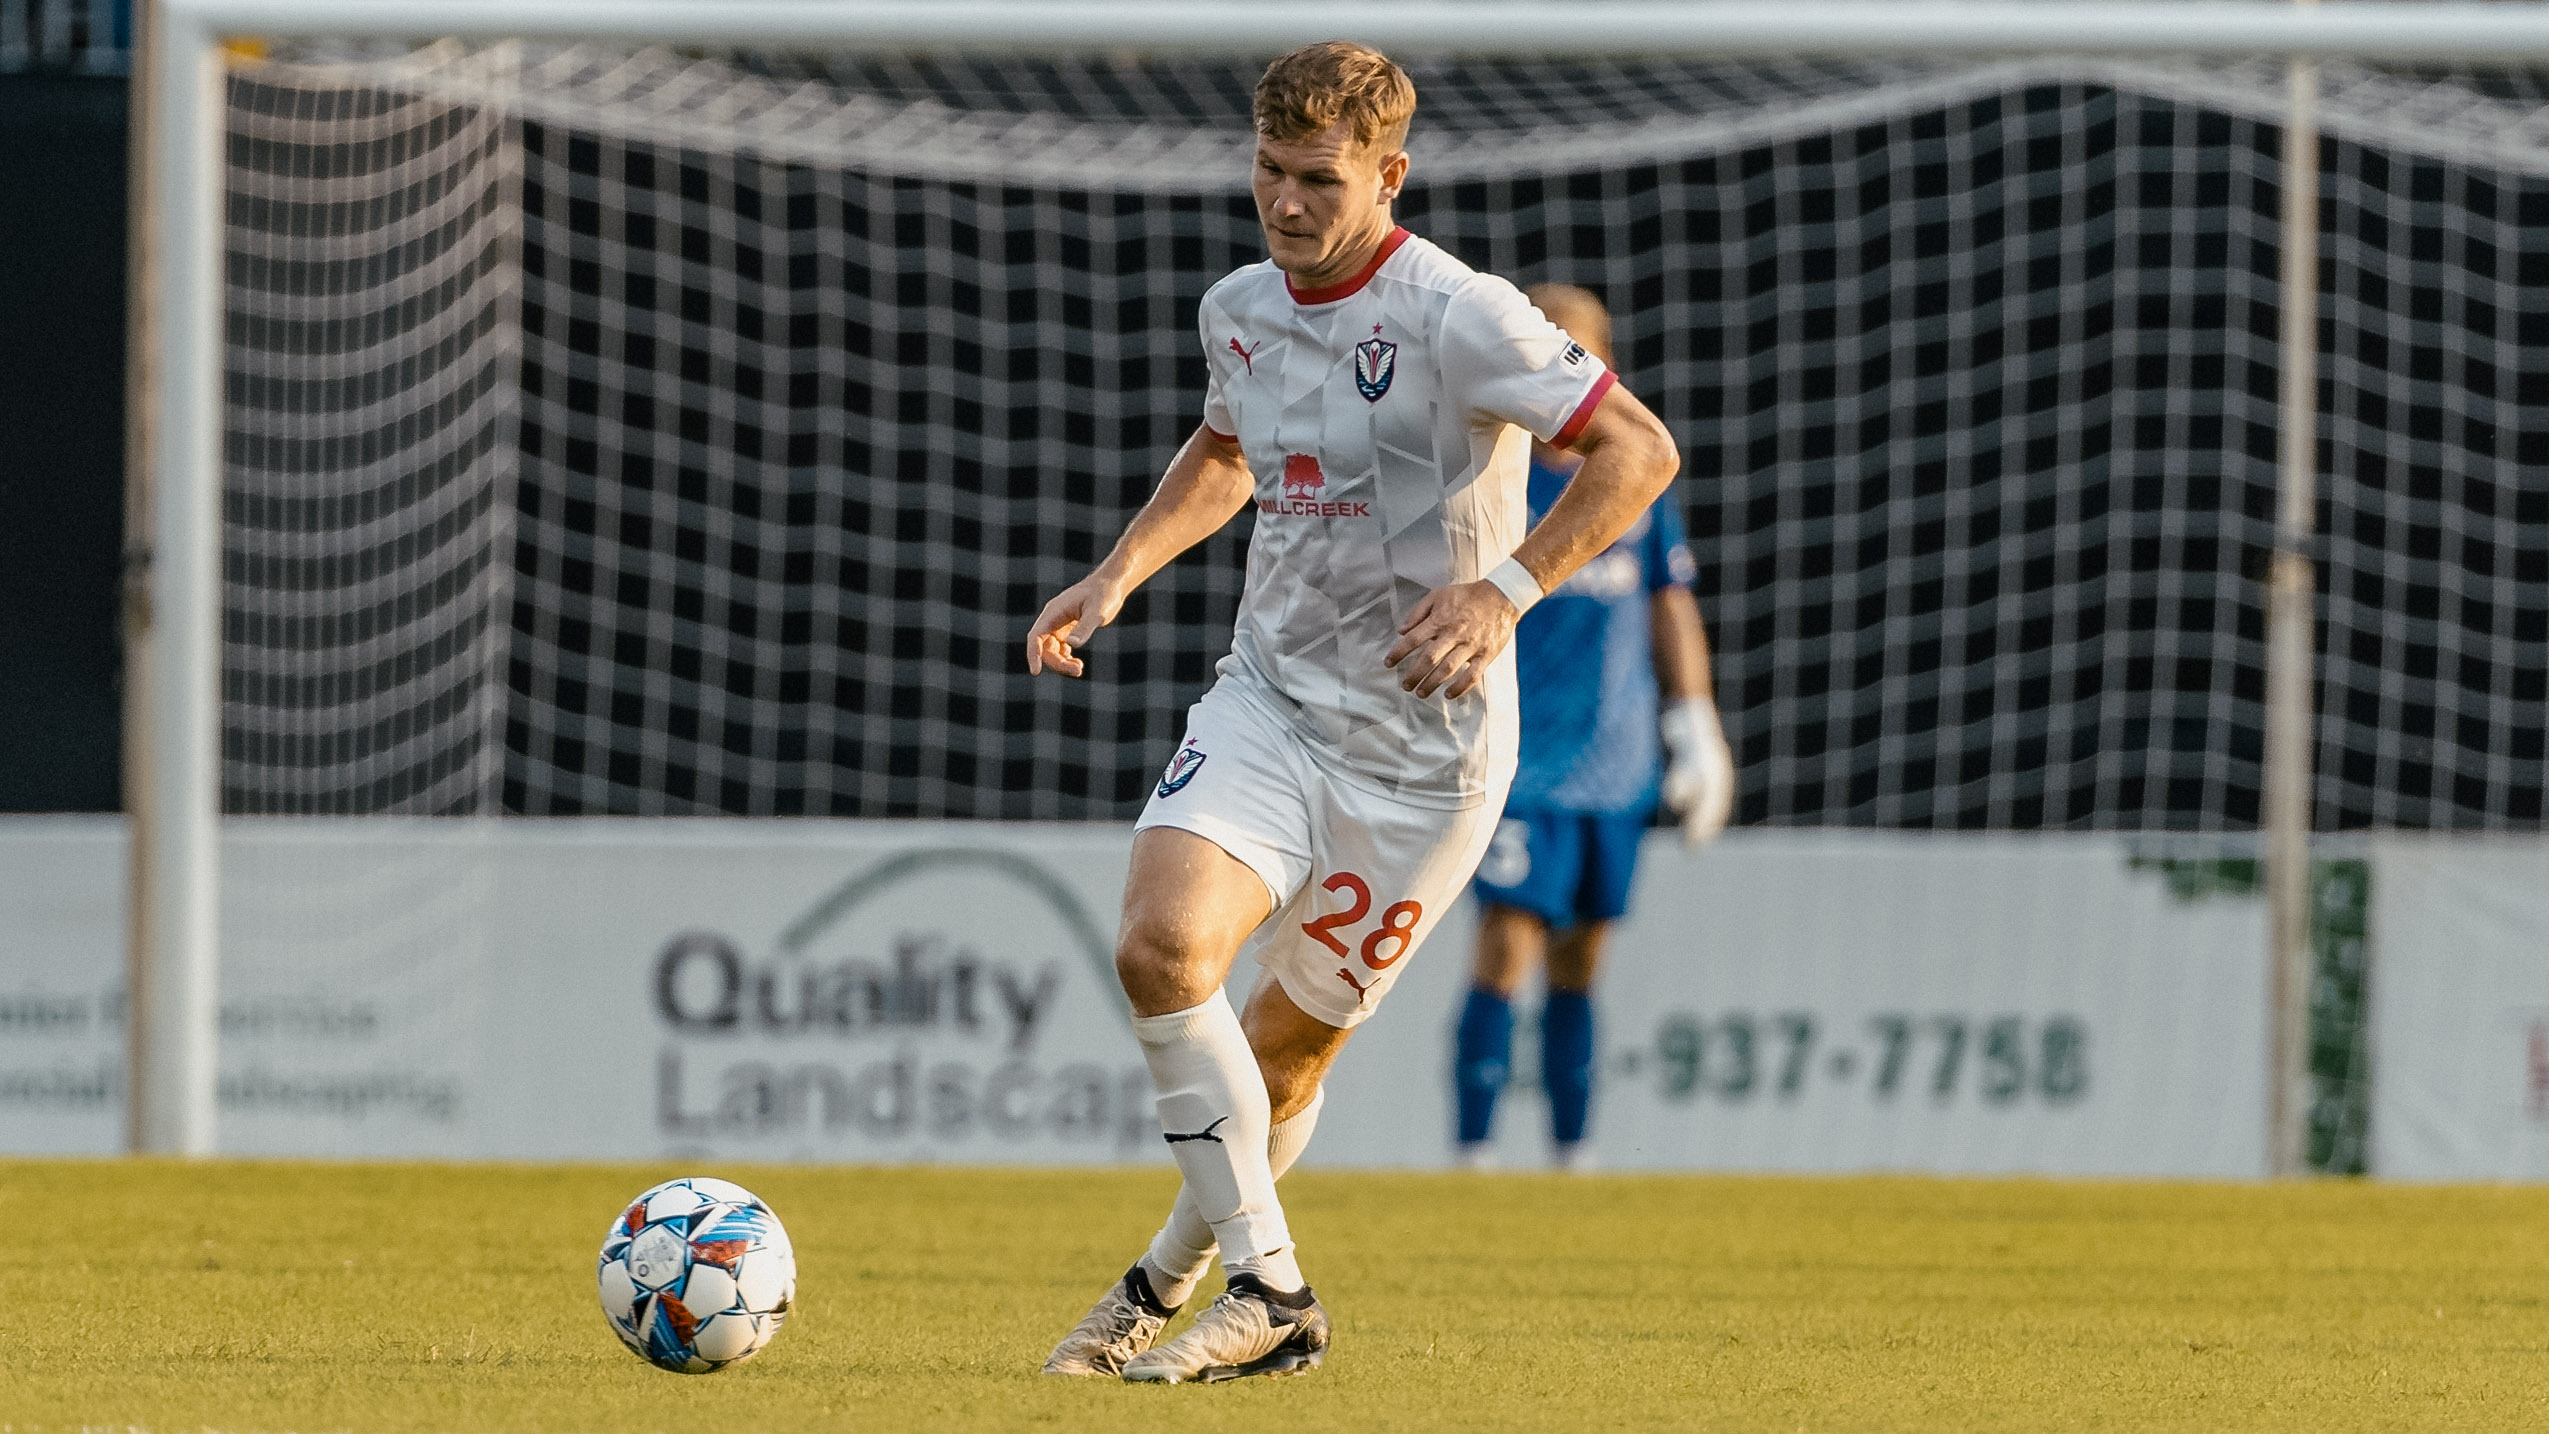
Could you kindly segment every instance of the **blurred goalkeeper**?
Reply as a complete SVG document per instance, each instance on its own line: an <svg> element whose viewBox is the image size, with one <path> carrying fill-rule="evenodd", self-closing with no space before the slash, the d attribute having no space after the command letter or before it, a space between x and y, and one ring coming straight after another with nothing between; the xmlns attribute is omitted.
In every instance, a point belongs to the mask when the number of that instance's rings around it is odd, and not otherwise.
<svg viewBox="0 0 2549 1434"><path fill-rule="evenodd" d="M1466 1166L1486 1164L1497 1098L1510 1070L1514 994L1535 967L1547 970L1540 1061L1558 1164L1583 1168L1594 1051L1590 990L1613 923L1624 914L1640 841L1660 800L1677 815L1692 845L1712 839L1727 824L1735 791L1734 768L1714 704L1704 628L1689 585L1696 571L1669 494L1519 621L1515 638L1521 705L1521 758L1507 806L1476 877L1482 912L1473 983L1458 1026L1455 1068L1460 1156ZM1533 303L1608 366L1612 359L1609 316L1597 296L1582 288L1552 284L1526 291ZM1580 460L1535 443L1529 473L1529 506L1535 524L1571 480Z"/></svg>

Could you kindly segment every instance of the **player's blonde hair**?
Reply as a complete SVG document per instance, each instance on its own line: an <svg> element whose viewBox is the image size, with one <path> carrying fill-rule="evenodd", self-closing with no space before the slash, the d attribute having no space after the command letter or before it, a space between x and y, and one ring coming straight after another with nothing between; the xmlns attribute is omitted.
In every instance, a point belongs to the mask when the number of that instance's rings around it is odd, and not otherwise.
<svg viewBox="0 0 2549 1434"><path fill-rule="evenodd" d="M1270 64L1254 90L1253 117L1257 133L1278 143L1296 143L1316 137L1343 120L1358 145L1375 146L1387 154L1403 147L1416 106L1415 86L1403 70L1379 51L1345 41L1330 41L1305 46L1285 54Z"/></svg>

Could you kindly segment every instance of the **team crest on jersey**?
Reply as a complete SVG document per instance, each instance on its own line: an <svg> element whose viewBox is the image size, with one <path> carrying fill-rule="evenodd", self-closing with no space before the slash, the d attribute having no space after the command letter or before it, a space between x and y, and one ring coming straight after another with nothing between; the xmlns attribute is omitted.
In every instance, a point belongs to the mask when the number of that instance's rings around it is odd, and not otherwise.
<svg viewBox="0 0 2549 1434"><path fill-rule="evenodd" d="M1165 798L1172 796L1186 787L1198 773L1206 760L1206 754L1193 747L1191 743L1180 749L1172 758L1164 772L1157 788L1158 797Z"/></svg>
<svg viewBox="0 0 2549 1434"><path fill-rule="evenodd" d="M1374 337L1355 346L1355 380L1358 391L1369 402L1377 402L1386 394L1394 377L1396 344Z"/></svg>

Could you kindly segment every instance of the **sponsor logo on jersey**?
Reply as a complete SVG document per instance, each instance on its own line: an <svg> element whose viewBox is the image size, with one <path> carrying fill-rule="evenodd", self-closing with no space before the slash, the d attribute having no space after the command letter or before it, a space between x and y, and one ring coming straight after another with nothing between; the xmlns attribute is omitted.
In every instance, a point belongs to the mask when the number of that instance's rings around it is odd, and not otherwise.
<svg viewBox="0 0 2549 1434"><path fill-rule="evenodd" d="M1235 336L1229 340L1229 349L1242 358L1246 371L1253 377L1253 354L1262 347L1262 341L1243 347L1239 338Z"/></svg>
<svg viewBox="0 0 2549 1434"><path fill-rule="evenodd" d="M1354 351L1356 387L1367 401L1376 403L1386 394L1394 377L1396 344L1374 337L1357 345Z"/></svg>
<svg viewBox="0 0 2549 1434"><path fill-rule="evenodd" d="M1260 513L1316 517L1369 517L1369 502L1327 501L1319 497L1327 481L1318 459L1312 455L1293 454L1286 457L1282 479L1282 499L1258 499L1257 507Z"/></svg>
<svg viewBox="0 0 2549 1434"><path fill-rule="evenodd" d="M1205 763L1207 755L1193 747L1191 738L1189 744L1174 754L1163 774L1157 788L1157 795L1162 798L1170 797L1182 790L1193 780Z"/></svg>
<svg viewBox="0 0 2549 1434"><path fill-rule="evenodd" d="M1579 366L1589 358L1588 352L1580 343L1570 342L1561 355L1561 362L1569 366Z"/></svg>

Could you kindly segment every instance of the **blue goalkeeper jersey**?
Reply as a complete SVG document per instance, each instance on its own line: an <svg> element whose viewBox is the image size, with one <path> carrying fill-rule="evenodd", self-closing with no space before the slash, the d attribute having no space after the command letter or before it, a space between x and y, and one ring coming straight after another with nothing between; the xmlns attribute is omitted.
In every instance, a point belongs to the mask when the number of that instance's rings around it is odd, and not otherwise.
<svg viewBox="0 0 2549 1434"><path fill-rule="evenodd" d="M1519 623L1515 641L1520 695L1520 755L1511 803L1593 813L1613 813L1651 807L1658 798L1661 768L1657 683L1651 647L1651 597L1669 584L1688 585L1696 574L1679 515L1669 495L1652 506L1625 535L1542 599ZM1573 472L1544 466L1536 453L1527 480L1531 523L1538 524L1562 492Z"/></svg>

